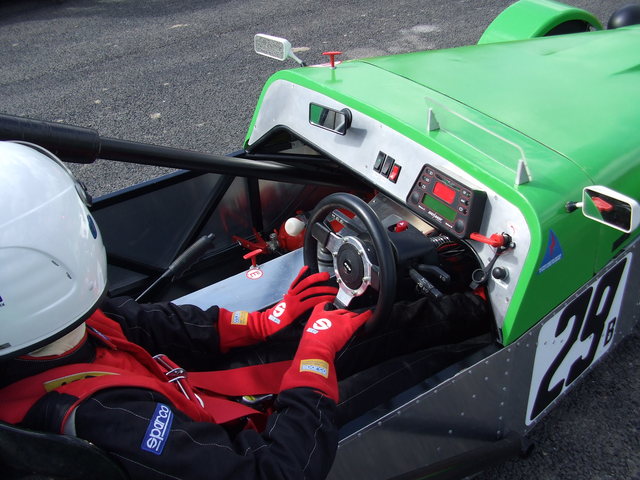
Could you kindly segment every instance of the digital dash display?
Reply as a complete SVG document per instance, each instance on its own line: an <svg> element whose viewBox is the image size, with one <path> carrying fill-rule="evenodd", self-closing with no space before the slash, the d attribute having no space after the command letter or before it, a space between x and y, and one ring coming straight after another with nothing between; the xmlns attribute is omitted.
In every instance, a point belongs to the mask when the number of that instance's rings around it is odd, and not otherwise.
<svg viewBox="0 0 640 480"><path fill-rule="evenodd" d="M430 196L425 194L422 199L421 203L432 210L441 215L445 218L452 222L456 219L457 211L448 207L440 202L436 199Z"/></svg>
<svg viewBox="0 0 640 480"><path fill-rule="evenodd" d="M439 181L436 181L433 190L433 194L438 198L448 204L452 204L455 200L456 196L456 191L452 188L446 185Z"/></svg>
<svg viewBox="0 0 640 480"><path fill-rule="evenodd" d="M430 165L424 165L407 198L407 204L424 219L448 233L461 238L466 238L472 233L478 230L483 218L487 192L469 187L456 178Z"/></svg>

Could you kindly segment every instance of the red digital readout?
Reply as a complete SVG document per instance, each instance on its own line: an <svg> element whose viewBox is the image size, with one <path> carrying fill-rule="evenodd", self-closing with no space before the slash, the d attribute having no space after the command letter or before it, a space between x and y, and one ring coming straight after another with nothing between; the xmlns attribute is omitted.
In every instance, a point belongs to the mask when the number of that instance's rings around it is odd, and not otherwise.
<svg viewBox="0 0 640 480"><path fill-rule="evenodd" d="M448 204L452 204L454 202L456 195L456 191L453 189L440 182L436 182L433 190L433 194L440 199Z"/></svg>

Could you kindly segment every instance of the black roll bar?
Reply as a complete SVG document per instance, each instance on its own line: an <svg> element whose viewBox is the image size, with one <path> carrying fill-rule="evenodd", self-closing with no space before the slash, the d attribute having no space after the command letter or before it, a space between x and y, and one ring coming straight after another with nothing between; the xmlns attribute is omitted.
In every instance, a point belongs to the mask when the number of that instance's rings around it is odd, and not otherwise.
<svg viewBox="0 0 640 480"><path fill-rule="evenodd" d="M357 182L336 170L332 171L325 166L314 166L309 162L302 165L289 165L275 161L256 160L204 153L100 136L95 129L10 115L0 114L0 140L19 140L37 144L49 150L67 162L88 164L94 162L97 158L123 162L207 172L288 182L351 187L358 186Z"/></svg>

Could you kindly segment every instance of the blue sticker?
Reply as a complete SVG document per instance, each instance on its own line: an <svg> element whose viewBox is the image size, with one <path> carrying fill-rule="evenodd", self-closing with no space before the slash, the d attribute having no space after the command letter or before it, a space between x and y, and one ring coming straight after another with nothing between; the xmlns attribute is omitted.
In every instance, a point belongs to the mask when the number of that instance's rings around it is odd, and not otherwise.
<svg viewBox="0 0 640 480"><path fill-rule="evenodd" d="M539 274L543 272L563 258L563 252L558 239L554 232L550 229L549 234L548 242L545 255L543 259L540 267L538 271Z"/></svg>
<svg viewBox="0 0 640 480"><path fill-rule="evenodd" d="M151 418L141 445L142 449L156 455L161 455L169 435L174 414L168 406L158 402L154 413Z"/></svg>

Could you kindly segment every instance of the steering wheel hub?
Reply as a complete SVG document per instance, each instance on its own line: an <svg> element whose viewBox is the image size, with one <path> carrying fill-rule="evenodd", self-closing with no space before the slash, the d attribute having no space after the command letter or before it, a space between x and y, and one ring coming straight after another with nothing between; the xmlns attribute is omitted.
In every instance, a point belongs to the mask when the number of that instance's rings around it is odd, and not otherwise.
<svg viewBox="0 0 640 480"><path fill-rule="evenodd" d="M354 295L361 295L370 283L371 275L371 264L367 256L363 245L357 238L349 236L343 238L343 243L338 250L337 254L334 258L334 267L338 281L351 290Z"/></svg>

